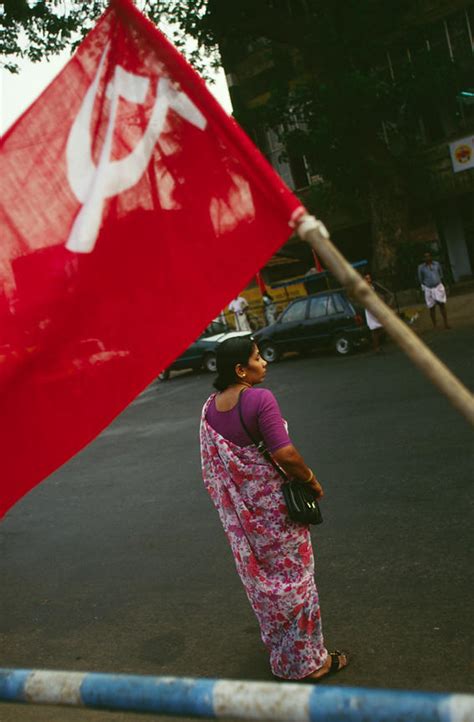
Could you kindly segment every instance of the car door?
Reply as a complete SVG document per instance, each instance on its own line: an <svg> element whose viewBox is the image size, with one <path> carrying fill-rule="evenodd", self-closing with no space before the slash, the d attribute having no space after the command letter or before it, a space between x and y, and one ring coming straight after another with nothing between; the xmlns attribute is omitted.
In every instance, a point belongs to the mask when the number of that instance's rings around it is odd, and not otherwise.
<svg viewBox="0 0 474 722"><path fill-rule="evenodd" d="M331 294L329 305L328 303L328 322L333 338L337 333L337 332L352 326L355 325L353 319L356 314L354 309L345 296L339 293Z"/></svg>
<svg viewBox="0 0 474 722"><path fill-rule="evenodd" d="M288 351L297 350L303 333L303 325L306 317L307 299L301 299L290 304L280 317L272 334L272 341L283 351Z"/></svg>
<svg viewBox="0 0 474 722"><path fill-rule="evenodd" d="M172 369L200 368L205 351L205 347L202 341L206 334L203 334L184 351L174 362L171 367Z"/></svg>
<svg viewBox="0 0 474 722"><path fill-rule="evenodd" d="M331 296L324 294L319 294L308 299L308 311L306 320L304 321L301 348L315 348L326 344L331 334L331 327L328 315L328 310L331 300Z"/></svg>

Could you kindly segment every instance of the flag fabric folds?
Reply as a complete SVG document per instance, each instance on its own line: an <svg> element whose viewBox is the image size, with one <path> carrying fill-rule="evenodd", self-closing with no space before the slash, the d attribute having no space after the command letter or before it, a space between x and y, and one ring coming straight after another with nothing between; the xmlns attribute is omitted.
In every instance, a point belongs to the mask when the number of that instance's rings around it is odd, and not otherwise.
<svg viewBox="0 0 474 722"><path fill-rule="evenodd" d="M0 257L0 433L2 441L0 517L16 501L90 441L181 352L246 284L291 234L290 222L303 208L234 121L225 112L181 55L129 0L114 0L61 73L2 139L0 160L1 214Z"/></svg>

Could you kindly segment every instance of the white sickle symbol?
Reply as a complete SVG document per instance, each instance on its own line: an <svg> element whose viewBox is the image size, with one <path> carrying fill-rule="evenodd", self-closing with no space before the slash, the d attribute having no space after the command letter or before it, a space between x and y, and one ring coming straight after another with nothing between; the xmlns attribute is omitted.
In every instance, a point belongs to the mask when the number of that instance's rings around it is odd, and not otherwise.
<svg viewBox="0 0 474 722"><path fill-rule="evenodd" d="M93 250L101 226L104 200L120 193L136 184L144 173L150 161L154 146L163 129L168 109L171 108L183 118L202 130L206 127L206 119L185 94L174 89L166 78L160 78L157 83L156 98L148 125L141 139L129 155L119 160L111 161L111 151L118 105L120 96L130 102L143 104L148 92L150 79L127 72L117 65L111 82L107 85L106 94L110 101L110 113L103 146L97 167L93 162L90 124L102 68L105 61L107 48L103 54L95 77L85 96L68 138L66 152L68 181L76 197L83 205L73 223L66 245L67 250L79 253L89 253Z"/></svg>

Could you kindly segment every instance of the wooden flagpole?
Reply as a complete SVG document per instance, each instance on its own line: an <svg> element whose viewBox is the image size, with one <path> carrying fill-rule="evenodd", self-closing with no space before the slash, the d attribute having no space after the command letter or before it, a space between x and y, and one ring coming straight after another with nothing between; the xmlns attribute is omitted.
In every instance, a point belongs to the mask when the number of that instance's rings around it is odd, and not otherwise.
<svg viewBox="0 0 474 722"><path fill-rule="evenodd" d="M415 364L450 401L454 406L474 426L474 397L460 381L399 317L386 305L347 261L333 244L327 230L322 222L309 215L305 215L294 221L299 237L308 242L325 265L344 287L352 297L358 301L376 317L387 332Z"/></svg>

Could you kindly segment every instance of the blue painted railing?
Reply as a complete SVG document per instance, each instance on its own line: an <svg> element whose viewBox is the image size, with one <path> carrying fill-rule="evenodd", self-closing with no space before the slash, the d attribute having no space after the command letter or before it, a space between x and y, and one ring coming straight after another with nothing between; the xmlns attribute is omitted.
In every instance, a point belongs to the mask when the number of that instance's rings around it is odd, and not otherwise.
<svg viewBox="0 0 474 722"><path fill-rule="evenodd" d="M225 718L298 722L474 722L474 695L415 692L312 685L292 683L272 683L206 679L140 676L32 670L2 669L0 673L0 702L63 705L100 709L203 718Z"/></svg>
<svg viewBox="0 0 474 722"><path fill-rule="evenodd" d="M303 276L293 278L289 280L276 282L272 282L269 286L273 289L283 288L285 287L302 283L316 279L326 278L332 275L330 271L324 270L317 272ZM353 268L360 268L368 265L368 261L364 259L363 260L357 261L350 264Z"/></svg>

